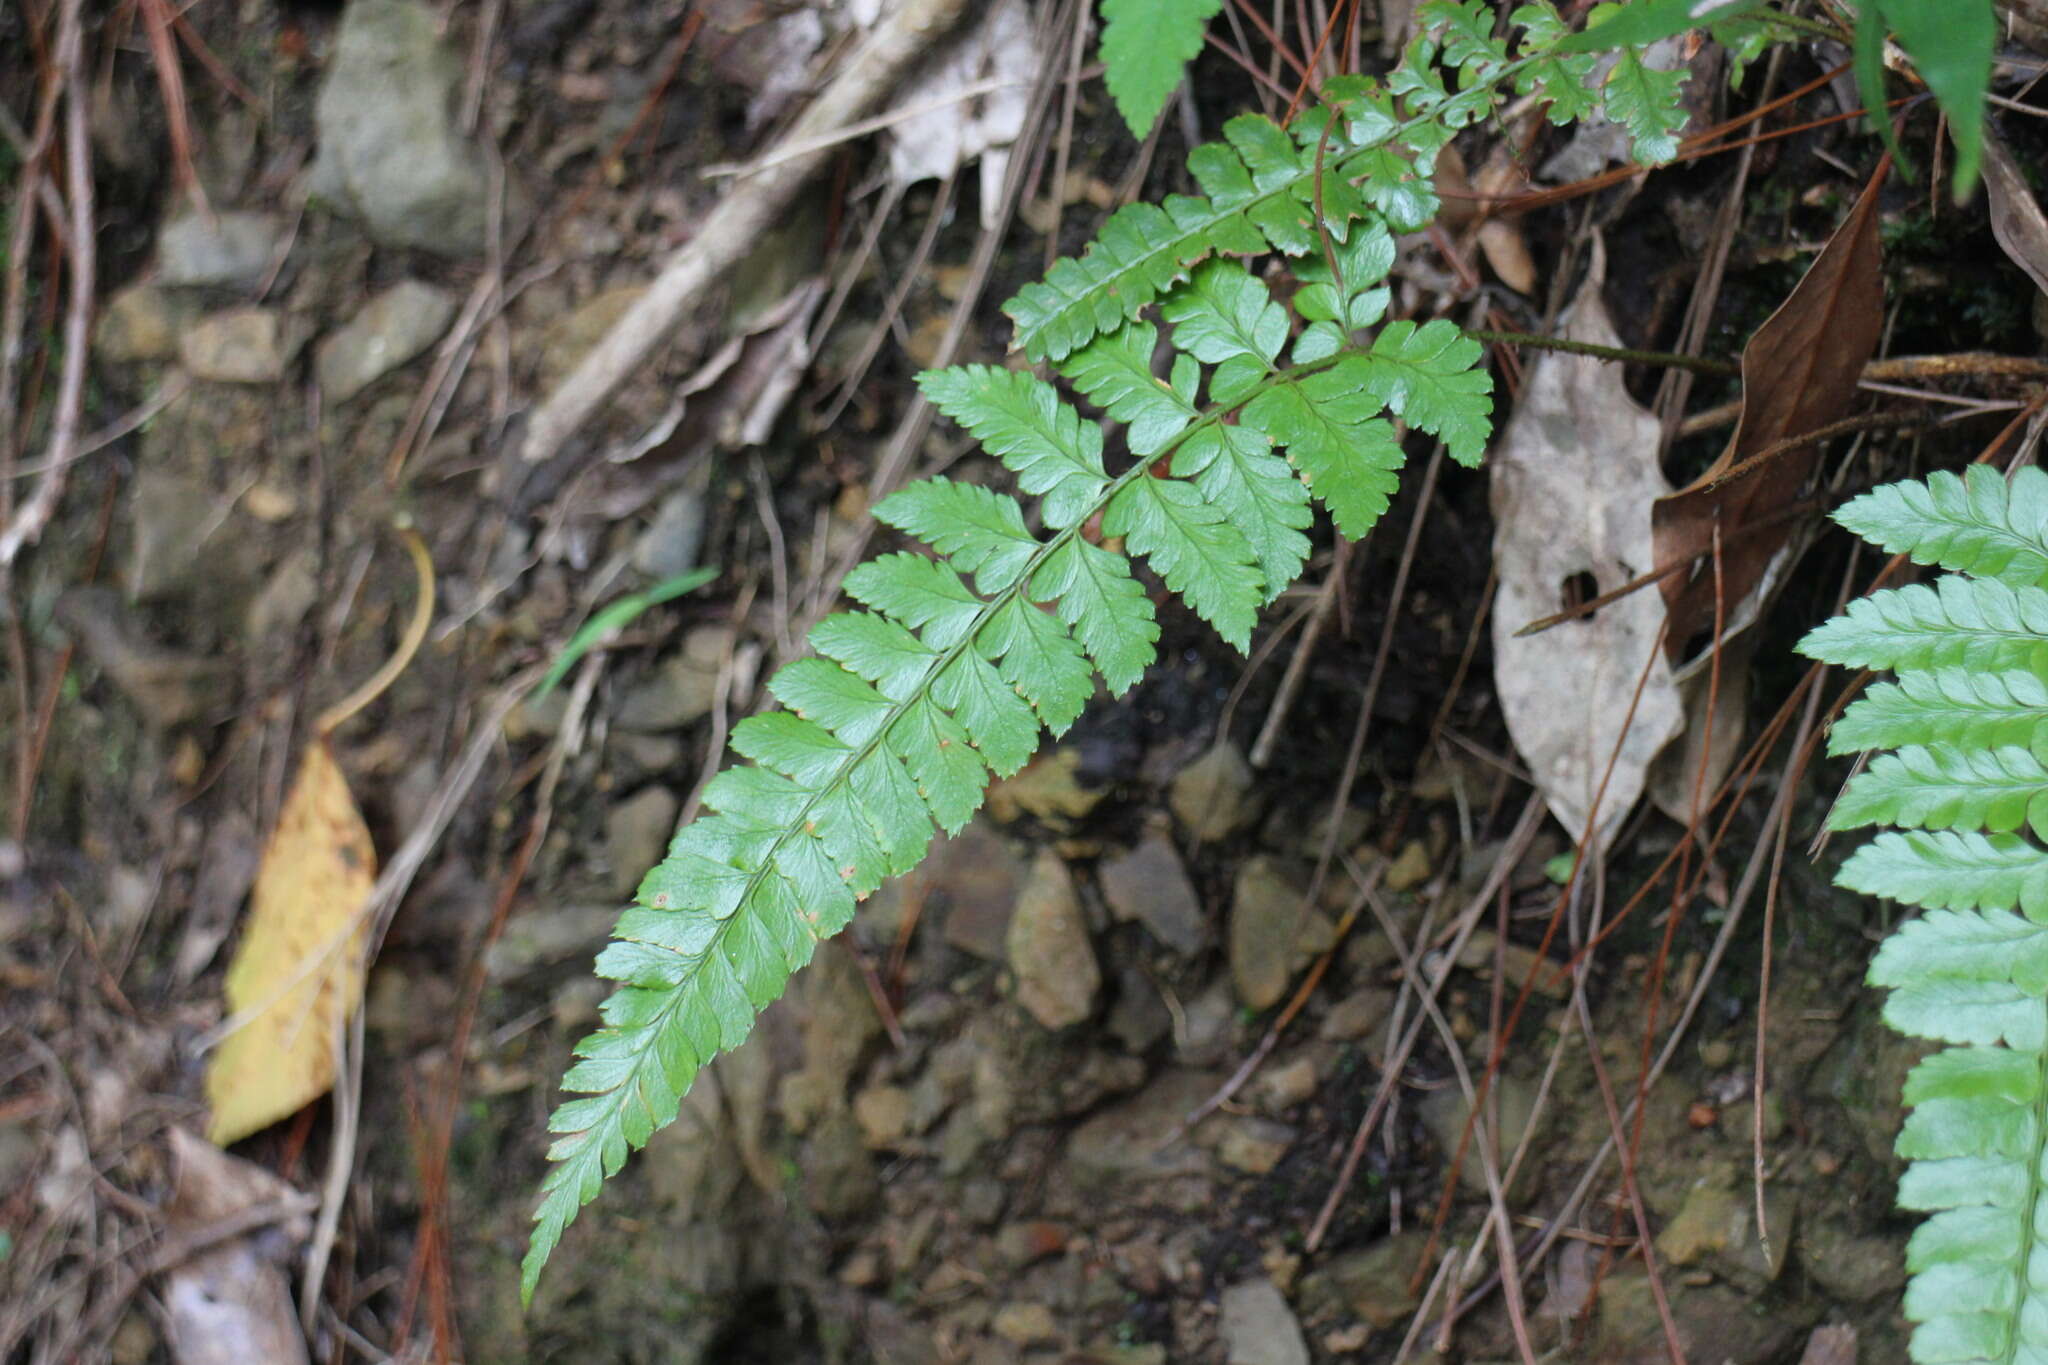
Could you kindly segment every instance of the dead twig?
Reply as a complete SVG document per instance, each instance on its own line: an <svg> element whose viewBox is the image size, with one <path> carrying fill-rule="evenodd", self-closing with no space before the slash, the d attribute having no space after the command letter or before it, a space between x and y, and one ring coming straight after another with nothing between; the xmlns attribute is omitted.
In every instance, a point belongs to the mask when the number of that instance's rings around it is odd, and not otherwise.
<svg viewBox="0 0 2048 1365"><path fill-rule="evenodd" d="M521 458L530 465L553 457L590 414L647 356L710 285L718 281L772 228L827 153L818 149L775 163L739 181L708 217L695 237L674 253L652 283L620 320L531 415L520 449ZM796 146L837 128L866 110L961 12L963 0L910 0L887 14L873 34L786 134L784 146Z"/></svg>

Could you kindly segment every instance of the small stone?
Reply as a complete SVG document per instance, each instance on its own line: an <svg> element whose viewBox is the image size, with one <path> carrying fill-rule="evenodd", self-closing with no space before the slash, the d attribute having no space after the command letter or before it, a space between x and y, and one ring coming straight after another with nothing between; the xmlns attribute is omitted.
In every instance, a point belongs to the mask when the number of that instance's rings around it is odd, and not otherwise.
<svg viewBox="0 0 2048 1365"><path fill-rule="evenodd" d="M996 1252L1003 1264L1013 1270L1020 1270L1034 1263L1065 1251L1069 1238L1069 1231L1064 1224L1043 1220L1010 1223L999 1231L996 1237Z"/></svg>
<svg viewBox="0 0 2048 1365"><path fill-rule="evenodd" d="M1215 1150L1220 1161L1236 1169L1254 1175L1265 1175L1277 1167L1298 1136L1297 1131L1290 1126L1259 1118L1234 1116L1225 1128Z"/></svg>
<svg viewBox="0 0 2048 1365"><path fill-rule="evenodd" d="M804 1145L799 1161L802 1177L798 1185L806 1202L819 1216L830 1219L853 1218L870 1209L880 1194L880 1180L864 1145L857 1123L842 1109L819 1122Z"/></svg>
<svg viewBox="0 0 2048 1365"><path fill-rule="evenodd" d="M1493 972L1497 958L1504 968L1507 981L1518 989L1526 983L1537 993L1556 999L1568 998L1573 980L1562 963L1543 957L1528 947L1510 942L1497 949L1498 939L1492 930L1478 929L1471 934L1457 960L1460 966L1489 978Z"/></svg>
<svg viewBox="0 0 2048 1365"><path fill-rule="evenodd" d="M1202 1067L1213 1066L1232 1050L1235 1009L1229 982L1219 979L1185 1004L1175 1037L1177 1059L1184 1065Z"/></svg>
<svg viewBox="0 0 2048 1365"><path fill-rule="evenodd" d="M1081 754L1077 748L1056 748L1042 753L1016 775L990 785L985 803L993 819L1007 825L1028 814L1053 828L1068 828L1091 812L1104 798L1106 791L1083 786L1079 780Z"/></svg>
<svg viewBox="0 0 2048 1365"><path fill-rule="evenodd" d="M1374 1328L1388 1328L1405 1323L1417 1303L1408 1286L1429 1238L1427 1232L1410 1232L1391 1237L1363 1249L1336 1257L1304 1279L1301 1297L1305 1305L1326 1302L1360 1318Z"/></svg>
<svg viewBox="0 0 2048 1365"><path fill-rule="evenodd" d="M269 272L287 227L279 216L249 211L226 211L209 215L194 211L168 221L159 233L157 278L162 284L174 286L220 286L245 289L260 284Z"/></svg>
<svg viewBox="0 0 2048 1365"><path fill-rule="evenodd" d="M1165 835L1156 831L1147 835L1134 849L1102 862L1097 875L1105 903L1116 918L1141 922L1159 942L1188 958L1198 955L1206 945L1209 934L1208 922L1176 849Z"/></svg>
<svg viewBox="0 0 2048 1365"><path fill-rule="evenodd" d="M273 309L242 307L219 311L200 319L183 333L178 347L182 364L195 378L226 383L257 384L272 383L282 379L298 346L282 314Z"/></svg>
<svg viewBox="0 0 2048 1365"><path fill-rule="evenodd" d="M1249 1088L1252 1095L1266 1112L1281 1114L1315 1095L1319 1083L1316 1065L1310 1057L1302 1056L1288 1063L1271 1067L1260 1073Z"/></svg>
<svg viewBox="0 0 2048 1365"><path fill-rule="evenodd" d="M195 307L151 283L137 283L119 291L102 306L94 329L93 350L103 360L117 364L170 360L178 354L180 335L198 313Z"/></svg>
<svg viewBox="0 0 2048 1365"><path fill-rule="evenodd" d="M1263 1010L1277 1003L1286 994L1303 912L1302 893L1273 858L1261 855L1248 859L1240 868L1235 885L1229 924L1229 956L1232 978L1239 1000L1252 1009Z"/></svg>
<svg viewBox="0 0 2048 1365"><path fill-rule="evenodd" d="M649 786L624 801L612 805L606 815L606 850L611 872L610 889L615 896L630 897L646 874L660 859L674 831L680 803L675 794L660 786Z"/></svg>
<svg viewBox="0 0 2048 1365"><path fill-rule="evenodd" d="M1028 872L1007 932L1007 957L1017 976L1017 998L1041 1025L1054 1031L1080 1022L1089 1016L1102 978L1069 870L1055 853L1042 851Z"/></svg>
<svg viewBox="0 0 2048 1365"><path fill-rule="evenodd" d="M1209 1167L1206 1156L1189 1141L1161 1144L1189 1113L1213 1095L1221 1082L1218 1075L1169 1067L1138 1094L1094 1114L1071 1131L1067 1144L1067 1161L1081 1181L1116 1187L1134 1179L1145 1180L1197 1173ZM1206 1133L1206 1125L1197 1125L1196 1134Z"/></svg>
<svg viewBox="0 0 2048 1365"><path fill-rule="evenodd" d="M489 184L480 152L462 136L453 119L462 67L439 30L439 15L419 0L356 0L345 8L315 112L319 154L313 176L316 197L360 219L380 245L420 248L449 256L474 255L485 249Z"/></svg>
<svg viewBox="0 0 2048 1365"><path fill-rule="evenodd" d="M681 728L709 714L715 703L723 654L732 633L729 627L703 625L686 634L682 649L663 662L653 674L626 692L613 718L613 725L622 730L652 734Z"/></svg>
<svg viewBox="0 0 2048 1365"><path fill-rule="evenodd" d="M1298 1322L1278 1288L1270 1280L1262 1278L1227 1287L1220 1296L1219 1332L1228 1365L1309 1365L1310 1356Z"/></svg>
<svg viewBox="0 0 2048 1365"><path fill-rule="evenodd" d="M314 369L321 391L328 402L342 403L431 346L446 331L456 312L456 301L445 292L415 280L406 280L378 294L356 312L349 322L325 338L317 348Z"/></svg>
<svg viewBox="0 0 2048 1365"><path fill-rule="evenodd" d="M1172 1027L1172 1017L1157 987L1144 973L1127 967L1119 975L1115 999L1106 1021L1106 1029L1133 1055L1143 1054L1169 1033Z"/></svg>
<svg viewBox="0 0 2048 1365"><path fill-rule="evenodd" d="M992 1321L992 1329L997 1336L1019 1347L1059 1341L1060 1334L1050 1310L1041 1303L1007 1303L997 1310Z"/></svg>
<svg viewBox="0 0 2048 1365"><path fill-rule="evenodd" d="M540 338L541 351L537 380L550 388L571 373L589 351L612 330L618 321L646 290L643 284L616 287L594 295L547 325Z"/></svg>
<svg viewBox="0 0 2048 1365"><path fill-rule="evenodd" d="M668 494L660 504L650 525L635 543L632 553L633 566L653 581L663 581L677 577L696 567L703 540L705 517L704 497L693 488L680 488Z"/></svg>
<svg viewBox="0 0 2048 1365"><path fill-rule="evenodd" d="M1427 846L1419 839L1411 839L1405 844L1397 857L1388 866L1383 878L1383 887L1392 892L1408 891L1422 884L1430 876L1431 866Z"/></svg>
<svg viewBox="0 0 2048 1365"><path fill-rule="evenodd" d="M1253 774L1244 757L1234 744L1226 740L1215 745L1175 776L1169 791L1169 805L1190 836L1201 842L1219 841L1250 825L1258 817L1259 803L1253 792Z"/></svg>
<svg viewBox="0 0 2048 1365"><path fill-rule="evenodd" d="M911 1116L911 1095L906 1089L894 1086L880 1086L861 1091L854 1099L854 1115L870 1148L887 1148L893 1146L905 1136L909 1129Z"/></svg>
<svg viewBox="0 0 2048 1365"><path fill-rule="evenodd" d="M1749 1220L1748 1199L1719 1178L1703 1177L1689 1188L1680 1211L1656 1238L1658 1253L1667 1263L1682 1266L1694 1264L1714 1252L1726 1250L1733 1242L1747 1237Z"/></svg>
<svg viewBox="0 0 2048 1365"><path fill-rule="evenodd" d="M1395 1005L1396 995L1392 989L1368 985L1349 994L1335 1004L1319 1026L1318 1036L1327 1041L1350 1042L1368 1037L1390 1016Z"/></svg>
<svg viewBox="0 0 2048 1365"><path fill-rule="evenodd" d="M1535 1110L1535 1088L1518 1076L1503 1074L1497 1077L1485 1107L1488 1114L1498 1113L1500 1126L1496 1141L1503 1166L1524 1137ZM1424 1097L1418 1107L1418 1116L1444 1155L1457 1151L1465 1132L1470 1108L1459 1088L1447 1086ZM1468 1188L1483 1195L1488 1189L1483 1165L1469 1142L1459 1176ZM1523 1165L1525 1174L1538 1163L1530 1162Z"/></svg>

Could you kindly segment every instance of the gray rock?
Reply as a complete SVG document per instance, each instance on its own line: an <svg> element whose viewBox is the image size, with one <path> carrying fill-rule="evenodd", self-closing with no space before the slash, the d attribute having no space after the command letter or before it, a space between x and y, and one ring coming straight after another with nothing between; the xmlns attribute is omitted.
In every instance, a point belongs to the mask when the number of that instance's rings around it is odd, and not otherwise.
<svg viewBox="0 0 2048 1365"><path fill-rule="evenodd" d="M1801 1263L1814 1282L1839 1302L1856 1304L1896 1294L1906 1281L1901 1245L1896 1239L1873 1235L1858 1235L1840 1222L1808 1220L1797 1238ZM1773 1228L1773 1241L1779 1240L1779 1231Z"/></svg>
<svg viewBox="0 0 2048 1365"><path fill-rule="evenodd" d="M722 657L733 632L727 627L704 625L686 634L681 651L665 660L655 673L626 692L612 721L617 728L630 732L655 733L681 728L709 714L715 702Z"/></svg>
<svg viewBox="0 0 2048 1365"><path fill-rule="evenodd" d="M94 329L93 350L102 360L118 364L170 360L178 354L180 334L197 314L197 308L187 300L178 298L151 283L137 283L118 292L102 306Z"/></svg>
<svg viewBox="0 0 2048 1365"><path fill-rule="evenodd" d="M1499 1074L1484 1105L1486 1114L1498 1113L1500 1128L1497 1140L1503 1168L1526 1133L1535 1108L1535 1087L1515 1075ZM1471 1109L1458 1087L1445 1087L1424 1097L1418 1107L1418 1115L1444 1157L1458 1150ZM1460 1178L1467 1188L1479 1194L1487 1191L1485 1172L1475 1147L1477 1136L1466 1144L1466 1156L1460 1168ZM1539 1163L1532 1161L1524 1163L1524 1176ZM1517 1181L1518 1189L1529 1182Z"/></svg>
<svg viewBox="0 0 2048 1365"><path fill-rule="evenodd" d="M1397 995L1390 987L1366 986L1350 993L1335 1004L1319 1026L1318 1036L1327 1041L1349 1042L1367 1038L1391 1015Z"/></svg>
<svg viewBox="0 0 2048 1365"><path fill-rule="evenodd" d="M344 11L331 65L315 107L320 156L315 171L315 193L362 220L372 238L386 246L420 248L448 256L476 255L484 249L488 184L481 155L457 132L453 106L461 70L439 34L434 10L413 0L355 0Z"/></svg>
<svg viewBox="0 0 2048 1365"><path fill-rule="evenodd" d="M1209 925L1177 851L1167 836L1153 831L1131 850L1104 862L1097 872L1104 900L1116 917L1140 922L1164 945L1186 957L1196 956L1207 944Z"/></svg>
<svg viewBox="0 0 2048 1365"><path fill-rule="evenodd" d="M1260 805L1252 790L1253 776L1248 764L1235 745L1226 740L1218 743L1174 777L1169 793L1169 805L1191 837L1204 842L1220 840L1250 825L1257 817Z"/></svg>
<svg viewBox="0 0 2048 1365"><path fill-rule="evenodd" d="M315 375L328 402L343 402L425 350L443 335L456 312L456 301L445 292L415 280L406 280L378 294L360 309L348 323L325 338L315 352Z"/></svg>
<svg viewBox="0 0 2048 1365"><path fill-rule="evenodd" d="M1319 1315L1328 1309L1350 1313L1376 1328L1390 1328L1405 1322L1417 1304L1408 1287L1430 1236L1419 1230L1390 1237L1363 1249L1337 1256L1304 1278L1300 1289L1304 1310Z"/></svg>
<svg viewBox="0 0 2048 1365"><path fill-rule="evenodd" d="M266 277L286 231L286 223L279 216L251 211L226 211L212 216L192 211L166 222L159 234L157 278L162 284L177 286L220 286L241 289L253 288Z"/></svg>
<svg viewBox="0 0 2048 1365"><path fill-rule="evenodd" d="M1143 1054L1171 1031L1172 1017L1157 987L1143 972L1128 967L1119 974L1116 998L1106 1021L1106 1029L1132 1054Z"/></svg>
<svg viewBox="0 0 2048 1365"><path fill-rule="evenodd" d="M1254 1175L1265 1175L1277 1167L1297 1138L1299 1132L1289 1125L1245 1115L1229 1115L1224 1118L1221 1136L1216 1145L1217 1158L1232 1168Z"/></svg>
<svg viewBox="0 0 2048 1365"><path fill-rule="evenodd" d="M1228 1365L1309 1365L1310 1356L1298 1322L1278 1288L1268 1279L1260 1278L1226 1288L1220 1296L1219 1332Z"/></svg>
<svg viewBox="0 0 2048 1365"><path fill-rule="evenodd" d="M826 1117L817 1127L803 1147L799 1163L802 1177L800 1185L805 1202L821 1217L836 1219L856 1217L872 1206L880 1192L880 1181L856 1120L843 1110Z"/></svg>
<svg viewBox="0 0 2048 1365"><path fill-rule="evenodd" d="M659 581L676 577L695 567L702 545L705 517L704 499L701 493L691 488L681 488L667 495L659 506L651 524L635 544L632 553L634 567L650 578Z"/></svg>
<svg viewBox="0 0 2048 1365"><path fill-rule="evenodd" d="M1067 1158L1079 1180L1116 1183L1131 1179L1148 1180L1203 1172L1210 1165L1205 1155L1189 1140L1163 1143L1185 1116L1213 1095L1222 1081L1213 1073L1168 1068L1138 1095L1102 1110L1076 1127L1068 1137ZM1209 1123L1196 1126L1194 1136L1207 1136Z"/></svg>
<svg viewBox="0 0 2048 1365"><path fill-rule="evenodd" d="M1286 992L1304 913L1303 892L1273 859L1261 854L1245 861L1236 878L1229 924L1229 958L1233 982L1239 999L1252 1009L1265 1009L1277 1003Z"/></svg>
<svg viewBox="0 0 2048 1365"><path fill-rule="evenodd" d="M659 786L649 786L626 800L613 804L606 813L606 845L613 895L630 898L644 876L660 859L674 831L680 803L675 794Z"/></svg>
<svg viewBox="0 0 2048 1365"><path fill-rule="evenodd" d="M1069 870L1056 853L1042 851L1029 870L1006 934L1007 958L1017 977L1017 999L1042 1026L1055 1030L1079 1023L1090 1015L1102 978Z"/></svg>
<svg viewBox="0 0 2048 1365"><path fill-rule="evenodd" d="M300 343L286 317L277 310L253 307L240 307L209 314L185 330L178 342L182 364L195 378L227 383L268 384L282 379Z"/></svg>

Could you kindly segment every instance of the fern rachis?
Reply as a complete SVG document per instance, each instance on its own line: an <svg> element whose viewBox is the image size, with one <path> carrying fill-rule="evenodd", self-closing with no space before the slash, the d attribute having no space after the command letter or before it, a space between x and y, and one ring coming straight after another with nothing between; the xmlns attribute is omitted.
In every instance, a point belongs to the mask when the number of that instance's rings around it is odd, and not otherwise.
<svg viewBox="0 0 2048 1365"><path fill-rule="evenodd" d="M1387 506L1403 456L1399 422L1438 438L1459 461L1476 464L1490 431L1491 397L1479 346L1446 320L1385 322L1394 233L1422 227L1436 212L1427 177L1435 152L1515 88L1588 113L1587 57L1553 50L1567 30L1547 3L1517 9L1520 50L1510 59L1492 8L1476 0L1431 0L1417 13L1420 36L1384 84L1347 77L1289 127L1243 115L1188 160L1207 196L1120 209L1082 258L1063 261L1007 305L1026 355L1054 362L1064 383L1122 427L1132 464L1110 474L1102 434L1051 381L973 364L923 376L926 396L979 440L1040 503L1036 535L1015 497L939 478L908 486L876 507L877 518L926 544L937 558L891 552L855 570L845 587L866 609L827 617L809 636L816 655L784 666L769 688L786 710L749 717L733 729L732 747L744 759L707 785L706 815L680 830L597 961L600 974L620 983L563 1083L572 1093L549 1122L557 1137L523 1275L527 1295L570 1219L676 1109L699 1068L748 1034L754 1017L881 881L917 865L936 828L958 830L976 810L988 772L1007 776L1029 760L1043 727L1059 735L1079 716L1100 678L1119 694L1150 664L1158 628L1127 551L1240 648L1260 612L1305 563L1312 503L1321 503L1344 535L1363 537ZM1651 147L1684 121L1673 104L1621 98L1607 108ZM1292 314L1236 259L1270 250L1298 258ZM1151 367L1160 329L1139 315L1155 304L1174 355L1163 379Z"/></svg>
<svg viewBox="0 0 2048 1365"><path fill-rule="evenodd" d="M2048 1362L2048 1239L2048 910L2048 655L2048 474L2028 467L2008 483L1982 466L1881 488L1844 506L1836 519L1872 542L1948 571L1933 585L1876 594L1809 635L1801 651L1851 667L1896 668L1899 676L1848 707L1830 736L1833 752L1890 747L1851 782L1830 818L1831 828L1893 825L1850 856L1836 878L1840 886L1922 908L1880 946L1868 979L1889 991L1883 1017L1898 1032L1947 1044L1912 1069L1903 1096L1913 1111L1895 1147L1908 1163L1897 1197L1902 1207L1930 1214L1908 1244L1906 1315L1917 1323L1910 1350L1915 1362Z"/></svg>

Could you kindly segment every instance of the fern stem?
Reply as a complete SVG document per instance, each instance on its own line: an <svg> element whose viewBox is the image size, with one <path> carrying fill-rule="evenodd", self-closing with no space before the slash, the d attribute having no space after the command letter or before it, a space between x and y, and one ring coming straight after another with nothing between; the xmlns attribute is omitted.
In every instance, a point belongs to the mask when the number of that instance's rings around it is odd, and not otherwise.
<svg viewBox="0 0 2048 1365"><path fill-rule="evenodd" d="M1042 542L1013 583L985 601L972 625L962 631L960 640L935 655L920 680L900 698L892 698L890 710L869 739L849 750L834 772L813 791L795 819L791 820L762 854L759 866L749 875L738 901L749 904L776 867L778 856L791 839L805 834L817 810L881 744L898 721L925 700L932 686L1011 601L1025 596L1038 569L1100 515L1122 489L1149 475L1154 464L1167 459L1192 436L1215 425L1259 393L1331 367L1359 348L1349 347L1323 358L1272 372L1234 403L1209 407L1159 451L1110 479L1085 511L1070 525ZM655 1019L639 1025L636 1030L645 1041L633 1056L629 1072L608 1094L616 1098L613 1115L635 1095L652 1052L686 997L678 990L663 1003ZM720 926L704 951L706 955L720 953L741 916L735 915ZM594 1135L610 1120L601 1119L564 1139ZM800 922L813 941L821 941L812 925Z"/></svg>
<svg viewBox="0 0 2048 1365"><path fill-rule="evenodd" d="M1519 332L1467 328L1466 335L1482 343L1512 345L1586 356L1610 361L1689 370L1696 373L1725 377L1739 377L1741 372L1737 363L1662 351L1641 350Z"/></svg>

